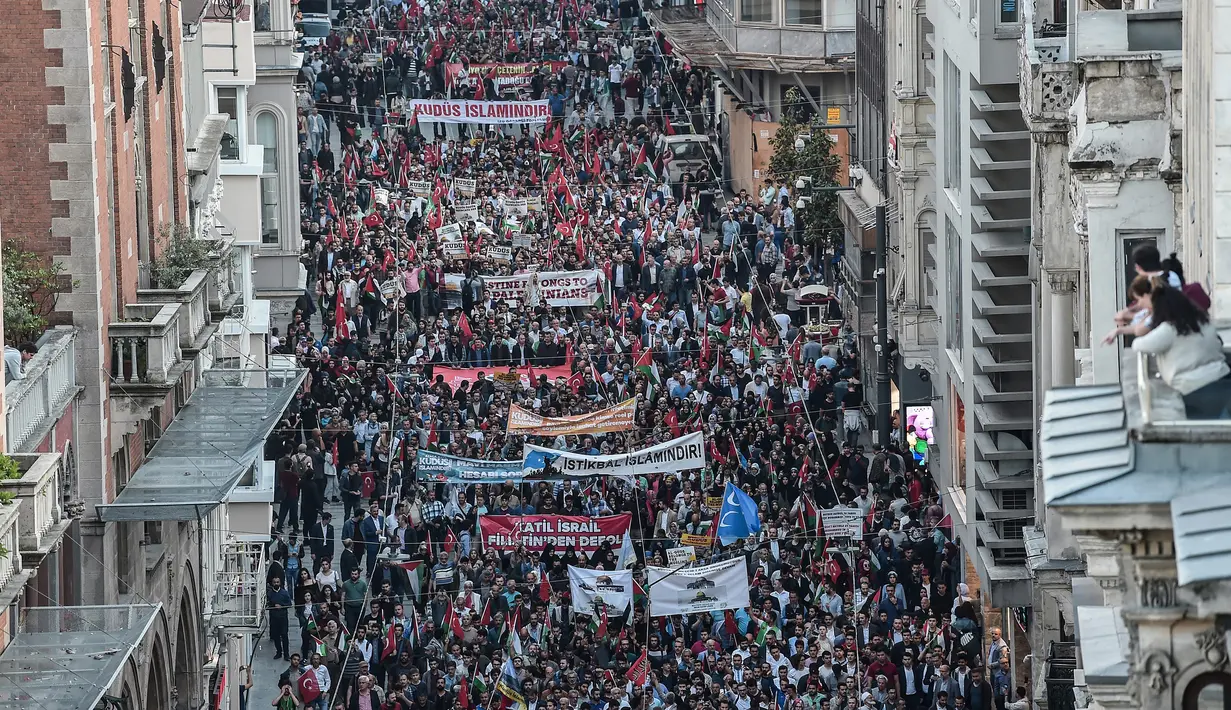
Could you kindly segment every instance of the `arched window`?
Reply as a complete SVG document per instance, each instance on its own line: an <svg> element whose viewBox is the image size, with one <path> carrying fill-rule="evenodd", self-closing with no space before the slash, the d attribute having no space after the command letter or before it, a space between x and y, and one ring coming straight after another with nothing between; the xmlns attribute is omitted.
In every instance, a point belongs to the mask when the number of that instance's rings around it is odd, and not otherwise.
<svg viewBox="0 0 1231 710"><path fill-rule="evenodd" d="M1183 710L1231 710L1231 675L1223 672L1204 673L1192 680L1184 691Z"/></svg>
<svg viewBox="0 0 1231 710"><path fill-rule="evenodd" d="M278 170L279 157L278 146L279 119L272 111L263 111L257 114L255 121L255 131L258 143L263 146L263 166L260 180L261 200L261 242L265 245L278 245L280 241L280 203L281 191Z"/></svg>

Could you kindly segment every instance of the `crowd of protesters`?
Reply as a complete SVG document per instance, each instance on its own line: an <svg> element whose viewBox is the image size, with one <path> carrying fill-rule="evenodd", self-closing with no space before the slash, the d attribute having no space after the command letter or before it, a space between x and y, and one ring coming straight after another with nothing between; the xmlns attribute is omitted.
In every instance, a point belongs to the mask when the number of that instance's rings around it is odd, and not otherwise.
<svg viewBox="0 0 1231 710"><path fill-rule="evenodd" d="M864 448L860 356L837 308L805 309L800 291L825 282L824 269L792 219L790 184L777 180L755 195L728 195L711 164L668 182L668 134L714 132L707 78L671 56L669 45L650 31L634 3L452 0L371 5L361 1L343 9L333 33L304 66L308 98L300 121L304 253L312 290L277 339L277 350L295 356L310 374L268 453L278 461L277 518L268 589L269 633L278 657L288 660L272 706L355 710L430 708L820 710L1026 707L1000 630L985 628L927 466L927 446L913 429L883 449ZM699 430L707 443L706 468L640 477L627 485L611 480L456 485L419 479L415 454L421 447L471 459L519 461L526 442L591 454L635 451ZM663 566L683 535L710 536L698 562L745 557L751 606L684 617L653 617L644 591L646 565ZM631 553L606 543L596 551L495 549L481 542L480 515L632 515ZM402 110L408 97L550 100L553 118L546 126L428 126ZM556 307L529 291L518 303L492 298L484 280L522 272L600 271L600 289L590 306ZM640 590L626 616L599 623L570 603L567 567L632 568ZM629 431L585 436L527 437L505 433L510 405L557 418L594 412L636 398L635 424ZM757 535L727 546L713 537L714 501L729 481L753 496L763 525ZM563 61L513 86L491 72L459 81L445 65ZM858 508L865 521L861 540L827 540L816 511L837 506ZM460 224L461 254L438 237L439 226ZM562 374L509 380L493 374L536 368ZM478 202L478 221L459 220L456 208L467 199ZM507 203L537 197L539 209L511 216ZM439 374L445 369L474 373L457 385ZM456 179L475 180L474 195L458 194ZM330 148L331 125L341 134L341 155ZM508 262L491 256L512 245Z"/></svg>

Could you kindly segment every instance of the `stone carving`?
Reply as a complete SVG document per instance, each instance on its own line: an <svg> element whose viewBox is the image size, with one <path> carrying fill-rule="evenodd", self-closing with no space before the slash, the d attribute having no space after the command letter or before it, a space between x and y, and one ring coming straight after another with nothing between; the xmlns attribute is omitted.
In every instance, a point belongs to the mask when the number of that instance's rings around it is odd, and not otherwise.
<svg viewBox="0 0 1231 710"><path fill-rule="evenodd" d="M1227 653L1226 638L1225 634L1217 629L1210 629L1195 635L1195 642L1207 663L1214 669L1221 669L1227 664Z"/></svg>
<svg viewBox="0 0 1231 710"><path fill-rule="evenodd" d="M1177 599L1178 584L1176 578L1146 578L1141 580L1139 587L1141 606L1151 608L1169 608L1178 606Z"/></svg>
<svg viewBox="0 0 1231 710"><path fill-rule="evenodd" d="M1173 682L1176 668L1169 654L1163 651L1151 651L1142 661L1140 665L1140 688L1142 696L1162 696L1169 690ZM1152 704L1151 707L1158 707L1158 704Z"/></svg>

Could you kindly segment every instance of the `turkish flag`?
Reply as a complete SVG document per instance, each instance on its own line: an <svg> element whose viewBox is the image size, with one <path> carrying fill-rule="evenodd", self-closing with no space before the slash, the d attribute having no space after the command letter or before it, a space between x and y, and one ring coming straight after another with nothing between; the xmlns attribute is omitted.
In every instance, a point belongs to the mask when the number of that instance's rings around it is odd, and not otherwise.
<svg viewBox="0 0 1231 710"><path fill-rule="evenodd" d="M362 472L361 495L366 499L370 499L375 491L376 486L375 473L371 471Z"/></svg>
<svg viewBox="0 0 1231 710"><path fill-rule="evenodd" d="M298 687L302 701L306 703L310 703L321 697L321 691L316 676L315 671L310 668L298 679Z"/></svg>

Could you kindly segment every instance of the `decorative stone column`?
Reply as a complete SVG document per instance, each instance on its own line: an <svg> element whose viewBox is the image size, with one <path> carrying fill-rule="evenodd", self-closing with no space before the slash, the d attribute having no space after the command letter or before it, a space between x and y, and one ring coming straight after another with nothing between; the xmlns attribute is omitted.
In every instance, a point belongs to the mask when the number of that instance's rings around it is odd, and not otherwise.
<svg viewBox="0 0 1231 710"><path fill-rule="evenodd" d="M1123 604L1125 587L1123 580L1124 572L1121 562L1122 544L1118 539L1107 539L1100 536L1085 534L1074 535L1086 561L1087 577L1096 580L1103 591L1105 606L1119 606Z"/></svg>
<svg viewBox="0 0 1231 710"><path fill-rule="evenodd" d="M1072 386L1075 382L1075 363L1074 302L1078 279L1077 273L1072 271L1052 271L1047 273L1050 299L1050 333L1049 346L1051 365L1051 383L1052 387Z"/></svg>

